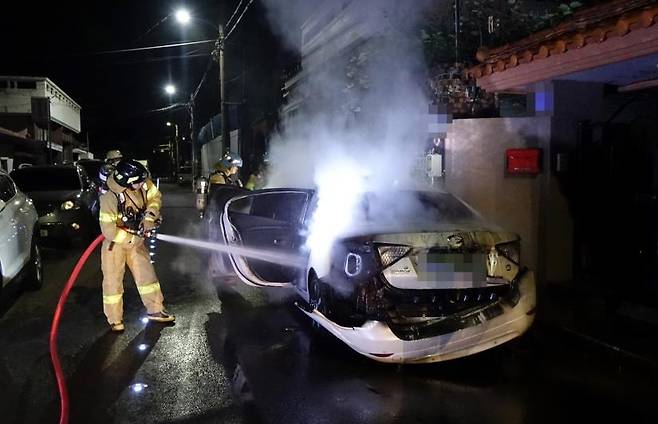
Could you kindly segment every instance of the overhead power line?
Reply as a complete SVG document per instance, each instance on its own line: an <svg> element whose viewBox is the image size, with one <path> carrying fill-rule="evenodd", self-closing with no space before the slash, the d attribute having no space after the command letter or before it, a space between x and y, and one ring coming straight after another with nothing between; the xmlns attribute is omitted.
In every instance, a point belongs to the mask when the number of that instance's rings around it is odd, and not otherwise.
<svg viewBox="0 0 658 424"><path fill-rule="evenodd" d="M228 27L235 16L240 8L243 2L243 0L240 0L236 8L227 22L225 26L228 28Z"/></svg>
<svg viewBox="0 0 658 424"><path fill-rule="evenodd" d="M205 72L204 72L203 76L195 90L192 94L190 101L194 101L207 77L208 73L212 67L214 61L212 57L213 56L211 56L208 61Z"/></svg>
<svg viewBox="0 0 658 424"><path fill-rule="evenodd" d="M138 37L130 43L134 45L135 43L143 38L153 31L153 30L165 21L171 16L167 15L160 20L151 27L143 34Z"/></svg>
<svg viewBox="0 0 658 424"><path fill-rule="evenodd" d="M253 0L250 0L246 5L239 17L235 23L231 28L232 29L228 30L226 35L224 38L224 40L228 39L241 20L244 15L249 8L249 7L253 2Z"/></svg>
<svg viewBox="0 0 658 424"><path fill-rule="evenodd" d="M198 53L194 54L182 55L173 56L169 56L157 58L142 59L127 61L116 62L112 62L112 65L131 65L147 63L185 59L205 57L208 57L209 53Z"/></svg>
<svg viewBox="0 0 658 424"><path fill-rule="evenodd" d="M91 55L109 54L131 52L150 50L160 49L192 45L205 44L209 43L213 43L217 40L212 39L208 40L200 40L188 42L184 42L178 43L144 47L138 48L124 49L103 51L97 52L87 53Z"/></svg>

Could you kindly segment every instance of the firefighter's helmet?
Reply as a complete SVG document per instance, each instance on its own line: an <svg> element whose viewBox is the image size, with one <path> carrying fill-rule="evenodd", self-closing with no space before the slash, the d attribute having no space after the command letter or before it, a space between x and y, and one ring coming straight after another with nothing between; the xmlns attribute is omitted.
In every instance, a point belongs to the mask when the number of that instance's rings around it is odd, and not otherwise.
<svg viewBox="0 0 658 424"><path fill-rule="evenodd" d="M239 154L230 152L224 155L222 159L221 164L227 169L232 168L230 167L235 166L239 168L243 166L243 161Z"/></svg>
<svg viewBox="0 0 658 424"><path fill-rule="evenodd" d="M107 180L107 177L111 174L113 170L113 166L112 166L108 164L104 164L100 167L99 172L99 179L105 184Z"/></svg>
<svg viewBox="0 0 658 424"><path fill-rule="evenodd" d="M117 165L113 175L116 182L122 187L126 188L133 184L138 184L145 181L148 176L148 170L140 162L130 159L128 160L121 160Z"/></svg>
<svg viewBox="0 0 658 424"><path fill-rule="evenodd" d="M119 151L121 150L111 150L107 152L105 160L108 161L113 161L119 159L119 160L123 158L122 153Z"/></svg>

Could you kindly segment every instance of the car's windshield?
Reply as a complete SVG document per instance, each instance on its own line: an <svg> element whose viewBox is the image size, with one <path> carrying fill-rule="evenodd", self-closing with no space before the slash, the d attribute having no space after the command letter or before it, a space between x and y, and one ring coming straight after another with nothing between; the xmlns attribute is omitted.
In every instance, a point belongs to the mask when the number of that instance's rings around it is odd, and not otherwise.
<svg viewBox="0 0 658 424"><path fill-rule="evenodd" d="M462 222L476 220L477 216L465 205L451 194L436 192L412 191L392 191L390 192L370 192L365 194L360 205L359 218L367 223L395 223L395 224L420 222L433 223Z"/></svg>
<svg viewBox="0 0 658 424"><path fill-rule="evenodd" d="M77 190L81 189L81 183L77 171L73 168L25 168L14 170L11 175L19 189L24 192L43 191L70 190Z"/></svg>

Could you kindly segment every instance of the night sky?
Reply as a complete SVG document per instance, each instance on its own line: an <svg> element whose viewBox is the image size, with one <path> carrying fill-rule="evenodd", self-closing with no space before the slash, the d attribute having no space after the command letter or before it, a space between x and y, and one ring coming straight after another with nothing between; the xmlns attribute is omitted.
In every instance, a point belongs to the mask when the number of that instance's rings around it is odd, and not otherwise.
<svg viewBox="0 0 658 424"><path fill-rule="evenodd" d="M188 113L184 109L173 112L152 112L170 104L170 99L164 92L164 85L171 81L179 91L171 98L171 102L185 102L205 73L213 43L129 53L98 54L105 51L217 38L212 26L194 20L184 28L172 16L146 34L151 27L181 6L186 7L192 15L216 24L225 22L238 4L238 0L157 1L153 0L114 0L109 2L92 1L84 2L2 2L3 22L0 33L4 41L0 74L49 77L83 107L82 120L83 132L79 137L83 142L89 132L91 150L98 156L111 148L119 148L132 155L146 157L155 144L163 143L172 130L164 125L171 119L187 132L189 127ZM228 41L226 58L227 102L245 101L251 118L279 109L282 69L290 64L294 55L284 50L272 34L259 1L255 0ZM219 111L218 68L213 64L197 99L197 130Z"/></svg>

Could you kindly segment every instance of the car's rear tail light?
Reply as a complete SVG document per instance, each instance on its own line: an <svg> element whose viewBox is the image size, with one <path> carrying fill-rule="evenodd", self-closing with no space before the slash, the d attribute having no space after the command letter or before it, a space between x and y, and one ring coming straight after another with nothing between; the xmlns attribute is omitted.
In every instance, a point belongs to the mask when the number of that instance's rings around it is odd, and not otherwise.
<svg viewBox="0 0 658 424"><path fill-rule="evenodd" d="M408 246L402 245L379 245L378 250L379 256L384 270L404 257L411 252L412 248Z"/></svg>
<svg viewBox="0 0 658 424"><path fill-rule="evenodd" d="M498 244L495 246L499 254L510 260L516 264L520 264L520 243L518 240L513 242Z"/></svg>

